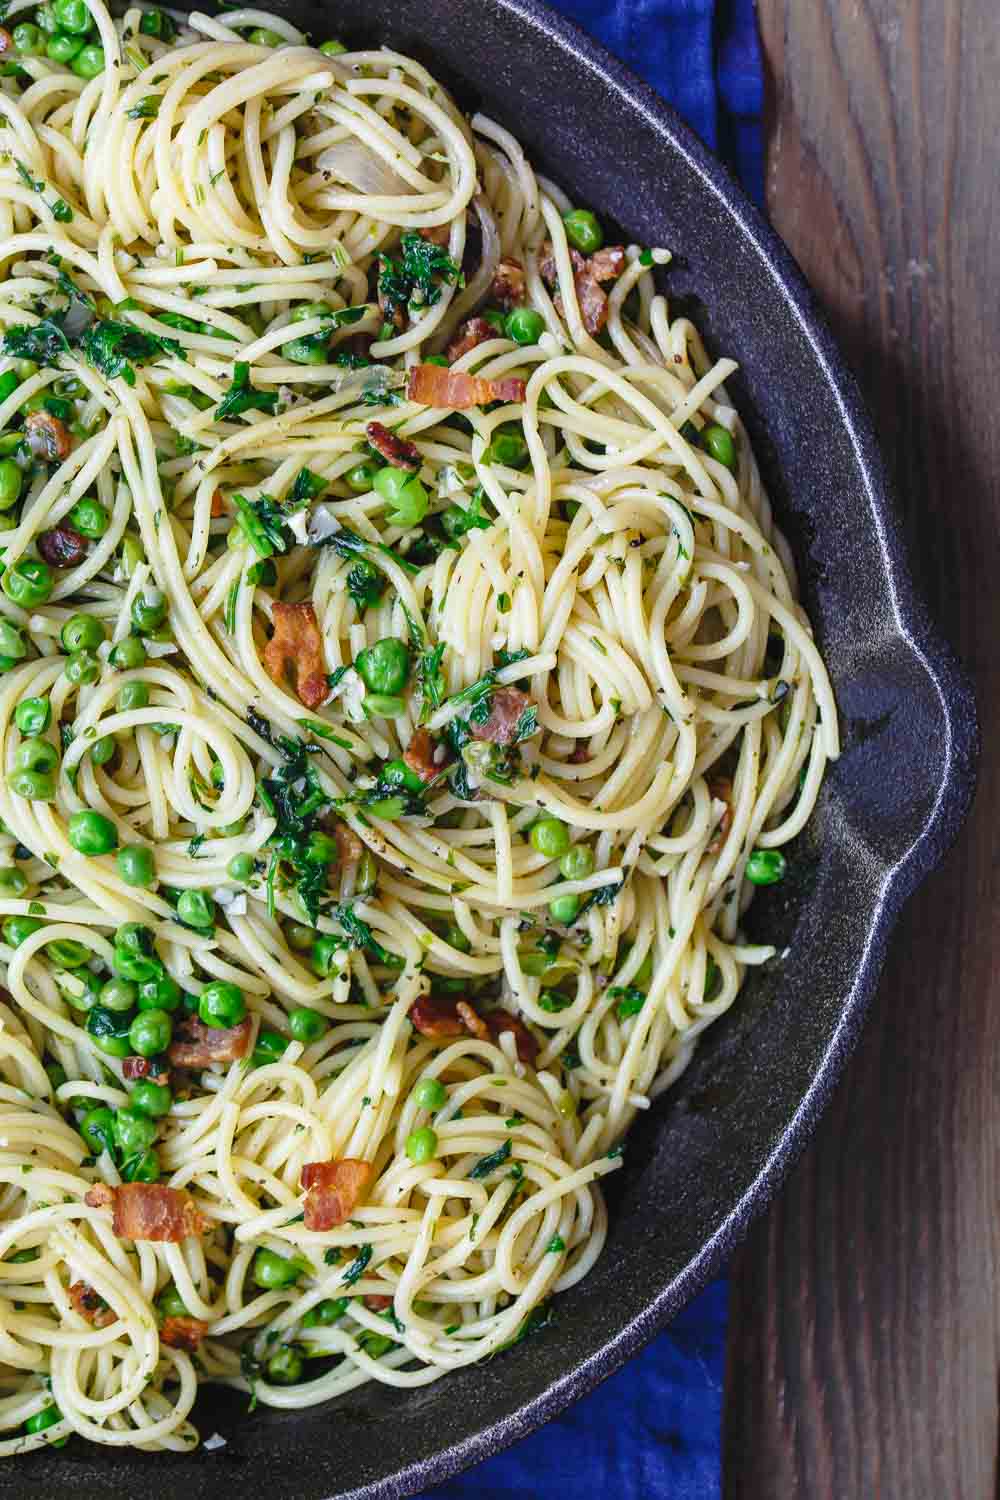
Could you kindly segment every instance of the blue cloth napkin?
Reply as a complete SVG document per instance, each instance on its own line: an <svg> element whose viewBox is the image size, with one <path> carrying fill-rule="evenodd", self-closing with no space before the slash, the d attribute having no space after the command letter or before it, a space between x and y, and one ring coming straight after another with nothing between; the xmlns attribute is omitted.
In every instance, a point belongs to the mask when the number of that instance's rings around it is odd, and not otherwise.
<svg viewBox="0 0 1000 1500"><path fill-rule="evenodd" d="M613 1377L535 1434L429 1493L425 1500L539 1500L545 1496L585 1493L616 1500L718 1500L721 1487L721 1429L727 1298L726 1278L720 1277L686 1308L663 1333ZM552 0L555 4L666 97L711 148L722 155L757 202L763 203L762 99L763 75L754 0Z"/></svg>

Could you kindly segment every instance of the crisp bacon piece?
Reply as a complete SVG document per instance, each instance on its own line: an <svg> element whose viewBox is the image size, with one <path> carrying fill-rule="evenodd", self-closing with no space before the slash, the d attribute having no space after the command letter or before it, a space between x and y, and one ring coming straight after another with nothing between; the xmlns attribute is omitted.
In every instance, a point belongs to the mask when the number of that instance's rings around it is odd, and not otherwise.
<svg viewBox="0 0 1000 1500"><path fill-rule="evenodd" d="M394 1300L392 1296L381 1294L366 1294L363 1299L364 1306L368 1309L374 1312L381 1312L386 1310L392 1306Z"/></svg>
<svg viewBox="0 0 1000 1500"><path fill-rule="evenodd" d="M178 1067L199 1068L222 1062L229 1062L243 1058L249 1050L253 1022L249 1016L233 1028L217 1028L205 1026L196 1016L189 1016L178 1024L168 1053L171 1063Z"/></svg>
<svg viewBox="0 0 1000 1500"><path fill-rule="evenodd" d="M508 377L492 380L430 364L419 364L410 369L407 393L408 399L426 406L458 410L487 404L494 401L509 402L520 402L524 400L526 384L522 378Z"/></svg>
<svg viewBox="0 0 1000 1500"><path fill-rule="evenodd" d="M494 329L485 318L475 317L468 320L457 329L455 335L445 350L445 356L450 364L495 335Z"/></svg>
<svg viewBox="0 0 1000 1500"><path fill-rule="evenodd" d="M419 451L415 444L390 431L381 422L373 421L367 424L366 435L368 442L390 465L416 473L420 470L422 461Z"/></svg>
<svg viewBox="0 0 1000 1500"><path fill-rule="evenodd" d="M513 307L523 305L526 299L526 286L525 275L521 262L513 258L505 258L500 261L494 276L490 291L491 300L496 301L506 312Z"/></svg>
<svg viewBox="0 0 1000 1500"><path fill-rule="evenodd" d="M306 1163L301 1170L301 1185L306 1191L304 1210L304 1224L307 1229L324 1231L339 1227L350 1218L373 1173L372 1164L358 1159L345 1158L323 1162Z"/></svg>
<svg viewBox="0 0 1000 1500"><path fill-rule="evenodd" d="M194 1354L208 1331L208 1322L189 1316L169 1316L164 1319L160 1332L160 1342L172 1348L181 1349Z"/></svg>
<svg viewBox="0 0 1000 1500"><path fill-rule="evenodd" d="M0 27L0 55L7 53L13 49L13 38L11 33L5 28Z"/></svg>
<svg viewBox="0 0 1000 1500"><path fill-rule="evenodd" d="M69 1285L68 1294L75 1311L96 1328L103 1328L116 1321L117 1315L104 1301L93 1286L83 1280L79 1280Z"/></svg>
<svg viewBox="0 0 1000 1500"><path fill-rule="evenodd" d="M160 1184L126 1183L114 1188L101 1182L87 1192L84 1201L89 1207L113 1207L113 1231L118 1238L178 1243L186 1238L203 1233L210 1225L188 1192Z"/></svg>
<svg viewBox="0 0 1000 1500"><path fill-rule="evenodd" d="M438 246L443 247L449 245L450 235L450 224L446 223L441 225L420 228L418 232L422 238Z"/></svg>
<svg viewBox="0 0 1000 1500"><path fill-rule="evenodd" d="M478 1039L484 1041L488 1041L490 1035L488 1026L469 1002L461 1000L456 1003L456 1010L467 1031Z"/></svg>
<svg viewBox="0 0 1000 1500"><path fill-rule="evenodd" d="M461 1036L466 1030L457 1009L457 1002L447 997L436 997L426 994L420 996L409 1009L409 1017L416 1030L423 1035L435 1038Z"/></svg>
<svg viewBox="0 0 1000 1500"><path fill-rule="evenodd" d="M272 607L273 636L263 651L263 663L272 680L282 686L289 676L293 677L295 690L300 701L309 708L318 708L329 695L322 638L313 605L309 603L288 604L277 602Z"/></svg>
<svg viewBox="0 0 1000 1500"><path fill-rule="evenodd" d="M51 567L64 568L75 566L82 562L87 555L87 545L84 537L67 524L41 532L37 538L38 552Z"/></svg>
<svg viewBox="0 0 1000 1500"><path fill-rule="evenodd" d="M217 488L213 491L211 502L210 512L211 518L220 518L226 514L226 510L221 489Z"/></svg>
<svg viewBox="0 0 1000 1500"><path fill-rule="evenodd" d="M502 1034L509 1032L514 1034L517 1055L520 1062L534 1066L538 1055L539 1045L535 1037L524 1022L502 1010L490 1013L486 1018L486 1025L493 1040L498 1041Z"/></svg>
<svg viewBox="0 0 1000 1500"><path fill-rule="evenodd" d="M609 283L618 279L626 268L626 254L623 246L607 246L591 255L587 262L590 278L599 283Z"/></svg>
<svg viewBox="0 0 1000 1500"><path fill-rule="evenodd" d="M435 759L437 743L426 729L420 728L415 731L403 754L403 760L407 767L426 785L434 781L443 770L447 762L443 758L439 763Z"/></svg>
<svg viewBox="0 0 1000 1500"><path fill-rule="evenodd" d="M342 819L336 819L333 823L332 832L338 848L339 861L342 866L356 863L360 860L364 850L364 846L358 835Z"/></svg>
<svg viewBox="0 0 1000 1500"><path fill-rule="evenodd" d="M626 260L624 248L620 246L605 247L587 259L574 249L570 249L570 259L573 270L575 287L582 320L587 331L592 334L601 332L607 322L608 300L600 284L616 280L625 268ZM539 269L543 279L552 287L557 286L558 278L554 253L550 240L543 245ZM564 309L561 297L557 294L553 299L557 312L564 316Z"/></svg>
<svg viewBox="0 0 1000 1500"><path fill-rule="evenodd" d="M67 427L61 420L45 410L30 412L25 421L25 433L32 455L48 462L61 461L68 457L72 449L72 438Z"/></svg>
<svg viewBox="0 0 1000 1500"><path fill-rule="evenodd" d="M122 1071L124 1079L131 1081L145 1078L149 1078L156 1083L163 1084L169 1082L169 1073L159 1060L138 1056L129 1056L123 1059Z"/></svg>
<svg viewBox="0 0 1000 1500"><path fill-rule="evenodd" d="M713 800L722 800L726 805L725 810L717 826L712 839L708 846L708 853L715 854L721 850L731 829L733 818L732 800L733 796L733 784L729 778L718 777L709 780L707 784L709 793Z"/></svg>
<svg viewBox="0 0 1000 1500"><path fill-rule="evenodd" d="M501 745L509 745L516 742L518 724L523 714L533 701L527 694L514 687L501 687L494 690L491 701L491 709L488 719L482 724L470 720L468 726L473 738Z"/></svg>

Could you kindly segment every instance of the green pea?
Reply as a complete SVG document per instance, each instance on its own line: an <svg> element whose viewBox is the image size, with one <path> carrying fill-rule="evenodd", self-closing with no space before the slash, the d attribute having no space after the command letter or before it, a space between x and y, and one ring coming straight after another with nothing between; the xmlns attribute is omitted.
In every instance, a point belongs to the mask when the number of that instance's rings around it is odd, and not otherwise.
<svg viewBox="0 0 1000 1500"><path fill-rule="evenodd" d="M410 669L409 652L404 642L395 637L387 637L362 650L358 655L354 664L367 689L372 693L394 695L399 694L406 685Z"/></svg>
<svg viewBox="0 0 1000 1500"><path fill-rule="evenodd" d="M437 1078L426 1076L419 1080L414 1089L414 1099L418 1107L432 1111L436 1111L443 1107L447 1098L447 1091Z"/></svg>
<svg viewBox="0 0 1000 1500"><path fill-rule="evenodd" d="M26 656L28 648L23 633L19 627L12 622L0 617L0 653L6 661L12 664Z"/></svg>
<svg viewBox="0 0 1000 1500"><path fill-rule="evenodd" d="M484 455L484 460L488 463L498 464L516 468L522 466L528 458L527 444L520 434L506 431L496 431Z"/></svg>
<svg viewBox="0 0 1000 1500"><path fill-rule="evenodd" d="M326 335L309 335L286 342L281 345L281 352L284 357L295 363L318 365L328 363L328 344Z"/></svg>
<svg viewBox="0 0 1000 1500"><path fill-rule="evenodd" d="M266 1290L281 1289L295 1284L302 1273L298 1264L265 1248L260 1248L256 1251L252 1264L252 1278L258 1286Z"/></svg>
<svg viewBox="0 0 1000 1500"><path fill-rule="evenodd" d="M581 902L579 895L573 894L568 894L556 898L549 903L549 912L554 922L566 925L574 921L578 913Z"/></svg>
<svg viewBox="0 0 1000 1500"><path fill-rule="evenodd" d="M40 919L24 915L15 915L4 919L2 926L2 932L4 940L10 947L17 948L44 925Z"/></svg>
<svg viewBox="0 0 1000 1500"><path fill-rule="evenodd" d="M578 844L568 849L560 858L559 869L562 876L568 880L577 880L585 878L593 872L595 861L592 849L587 844Z"/></svg>
<svg viewBox="0 0 1000 1500"><path fill-rule="evenodd" d="M253 1061L256 1066L264 1066L278 1061L289 1045L289 1039L279 1033L269 1030L261 1030L258 1035L253 1054Z"/></svg>
<svg viewBox="0 0 1000 1500"><path fill-rule="evenodd" d="M155 588L148 588L136 594L131 607L131 618L134 629L140 633L147 636L163 624L167 617L167 602L162 592Z"/></svg>
<svg viewBox="0 0 1000 1500"><path fill-rule="evenodd" d="M150 1147L135 1156L130 1158L122 1164L121 1175L125 1181L151 1183L158 1181L161 1174L160 1164L156 1151Z"/></svg>
<svg viewBox="0 0 1000 1500"><path fill-rule="evenodd" d="M82 49L84 44L82 37L58 30L50 39L46 48L46 55L52 60L62 63L70 63Z"/></svg>
<svg viewBox="0 0 1000 1500"><path fill-rule="evenodd" d="M43 31L49 34L54 33L58 28L58 22L51 4L45 3L38 7L36 14L36 22Z"/></svg>
<svg viewBox="0 0 1000 1500"><path fill-rule="evenodd" d="M142 709L148 706L150 698L150 693L148 684L140 680L133 680L123 684L118 695L117 704L118 711L127 712Z"/></svg>
<svg viewBox="0 0 1000 1500"><path fill-rule="evenodd" d="M386 511L386 520L392 525L408 529L416 526L424 519L429 507L429 497L427 489L418 478L413 477L408 480Z"/></svg>
<svg viewBox="0 0 1000 1500"><path fill-rule="evenodd" d="M304 951L311 949L316 935L314 929L303 924L289 923L284 929L287 942L292 949L299 951Z"/></svg>
<svg viewBox="0 0 1000 1500"><path fill-rule="evenodd" d="M215 906L213 900L206 892L199 890L184 890L179 897L176 910L178 919L185 925L199 929L212 928L215 920Z"/></svg>
<svg viewBox="0 0 1000 1500"><path fill-rule="evenodd" d="M87 1011L85 1029L94 1041L97 1047L107 1055L121 1058L130 1055L131 1047L128 1016L108 1009L102 1005L95 1005Z"/></svg>
<svg viewBox="0 0 1000 1500"><path fill-rule="evenodd" d="M602 247L604 239L603 232L597 218L591 211L584 209L575 209L564 217L563 222L568 241L576 249L585 254L592 254Z"/></svg>
<svg viewBox="0 0 1000 1500"><path fill-rule="evenodd" d="M405 711L406 707L404 699L398 696L379 694L368 694L364 701L365 714L369 717L394 718L400 717ZM402 810L402 799L385 799L388 804L399 802ZM375 810L375 816L391 816L388 812L380 813ZM372 810L377 809L379 803L372 803Z"/></svg>
<svg viewBox="0 0 1000 1500"><path fill-rule="evenodd" d="M153 979L163 972L163 963L157 956L145 957L128 952L120 948L116 948L112 960L112 969L117 976L137 984Z"/></svg>
<svg viewBox="0 0 1000 1500"><path fill-rule="evenodd" d="M132 1108L122 1107L115 1111L114 1120L114 1128L116 1143L124 1156L133 1156L147 1149L155 1140L157 1129L155 1122L147 1116Z"/></svg>
<svg viewBox="0 0 1000 1500"><path fill-rule="evenodd" d="M14 712L15 725L23 736L37 736L43 734L48 728L51 722L51 703L47 697L31 697L21 700Z"/></svg>
<svg viewBox="0 0 1000 1500"><path fill-rule="evenodd" d="M154 36L166 42L172 41L177 34L177 27L172 17L167 13L157 8L152 8L142 13L139 25L140 34Z"/></svg>
<svg viewBox="0 0 1000 1500"><path fill-rule="evenodd" d="M14 794L26 800L48 802L54 800L56 793L55 779L52 774L36 771L20 771L12 774L8 780L8 785Z"/></svg>
<svg viewBox="0 0 1000 1500"><path fill-rule="evenodd" d="M51 0L53 12L60 27L65 31L76 34L85 34L91 29L92 19L84 0Z"/></svg>
<svg viewBox="0 0 1000 1500"><path fill-rule="evenodd" d="M45 1069L53 1094L64 1084L68 1081L68 1076L64 1067L57 1062L52 1061L45 1063Z"/></svg>
<svg viewBox="0 0 1000 1500"><path fill-rule="evenodd" d="M374 480L378 470L372 461L364 461L354 467L345 474L344 478L350 489L356 493L368 493L374 486Z"/></svg>
<svg viewBox="0 0 1000 1500"><path fill-rule="evenodd" d="M345 1297L334 1299L325 1299L315 1304L303 1317L301 1323L302 1328L329 1326L339 1320L348 1309L350 1299Z"/></svg>
<svg viewBox="0 0 1000 1500"><path fill-rule="evenodd" d="M551 817L543 817L534 824L530 832L530 841L535 850L547 858L558 858L567 852L570 846L569 830L561 820Z"/></svg>
<svg viewBox="0 0 1000 1500"><path fill-rule="evenodd" d="M15 866L0 867L0 899L16 899L22 897L28 888L28 880L22 871Z"/></svg>
<svg viewBox="0 0 1000 1500"><path fill-rule="evenodd" d="M118 875L129 887L148 888L154 884L156 880L154 855L150 849L141 845L125 845L118 852L116 862Z"/></svg>
<svg viewBox="0 0 1000 1500"><path fill-rule="evenodd" d="M407 469L386 465L377 469L374 476L373 487L383 500L390 504L395 504L412 477Z"/></svg>
<svg viewBox="0 0 1000 1500"><path fill-rule="evenodd" d="M15 764L17 769L46 772L52 771L59 762L59 752L51 742L41 737L30 737L22 740L15 753Z"/></svg>
<svg viewBox="0 0 1000 1500"><path fill-rule="evenodd" d="M56 1405L49 1405L25 1421L24 1428L26 1434L32 1434L45 1431L63 1420L63 1415ZM52 1443L53 1447L64 1446L69 1438L61 1438Z"/></svg>
<svg viewBox="0 0 1000 1500"><path fill-rule="evenodd" d="M131 1105L133 1109L154 1119L161 1118L169 1112L173 1101L171 1089L150 1079L141 1079L135 1084L131 1096Z"/></svg>
<svg viewBox="0 0 1000 1500"><path fill-rule="evenodd" d="M269 1359L266 1366L267 1377L270 1382L282 1385L290 1385L296 1383L302 1379L304 1364L301 1354L292 1346L281 1346Z"/></svg>
<svg viewBox="0 0 1000 1500"><path fill-rule="evenodd" d="M164 1317L181 1317L190 1316L187 1308L178 1289L174 1283L170 1283L157 1298L156 1306Z"/></svg>
<svg viewBox="0 0 1000 1500"><path fill-rule="evenodd" d="M147 925L137 922L123 923L115 932L115 946L128 953L149 957L155 953L155 941L153 932Z"/></svg>
<svg viewBox="0 0 1000 1500"><path fill-rule="evenodd" d="M62 627L60 639L65 650L70 653L82 650L95 650L105 639L105 629L102 623L91 615L79 613L73 615Z"/></svg>
<svg viewBox="0 0 1000 1500"><path fill-rule="evenodd" d="M300 1007L290 1012L288 1019L289 1028L293 1039L306 1044L314 1042L324 1035L330 1024L326 1016L310 1007Z"/></svg>
<svg viewBox="0 0 1000 1500"><path fill-rule="evenodd" d="M169 1012L159 1009L139 1011L130 1026L130 1040L135 1052L144 1057L152 1057L166 1051L172 1039L173 1025Z"/></svg>
<svg viewBox="0 0 1000 1500"><path fill-rule="evenodd" d="M110 1153L114 1148L114 1112L106 1106L101 1106L90 1109L79 1124L79 1132L92 1152L98 1154L107 1149Z"/></svg>
<svg viewBox="0 0 1000 1500"><path fill-rule="evenodd" d="M103 48L98 45L91 44L83 47L70 64L71 68L77 75L87 79L95 78L105 70L105 56Z"/></svg>
<svg viewBox="0 0 1000 1500"><path fill-rule="evenodd" d="M331 39L321 43L319 49L324 55L331 56L337 56L346 52L348 48L341 42L335 39Z"/></svg>
<svg viewBox="0 0 1000 1500"><path fill-rule="evenodd" d="M509 338L522 346L536 345L545 328L544 320L540 313L528 307L517 307L508 314L504 324L504 330Z"/></svg>
<svg viewBox="0 0 1000 1500"><path fill-rule="evenodd" d="M130 636L124 638L115 645L110 654L109 661L114 668L122 671L139 669L146 664L147 652L143 641L137 636Z"/></svg>
<svg viewBox="0 0 1000 1500"><path fill-rule="evenodd" d="M727 429L717 424L712 424L705 427L701 433L702 446L708 454L731 470L736 469L736 450L733 438Z"/></svg>
<svg viewBox="0 0 1000 1500"><path fill-rule="evenodd" d="M141 982L138 988L138 1007L140 1011L161 1010L172 1013L178 1009L181 1003L181 988L173 977L165 971L155 977Z"/></svg>
<svg viewBox="0 0 1000 1500"><path fill-rule="evenodd" d="M424 789L424 783L418 775L401 759L385 762L382 773L379 779L384 786L395 788L404 788L410 792L421 793Z"/></svg>
<svg viewBox="0 0 1000 1500"><path fill-rule="evenodd" d="M255 861L254 856L248 853L242 853L232 857L227 866L227 873L230 878L245 884L253 877L255 870Z"/></svg>
<svg viewBox="0 0 1000 1500"><path fill-rule="evenodd" d="M22 484L22 472L14 460L9 458L1 458L0 463L0 511L9 511L17 502L20 497Z"/></svg>
<svg viewBox="0 0 1000 1500"><path fill-rule="evenodd" d="M246 1015L246 1005L243 993L236 985L225 981L217 980L207 985L199 997L198 1012L201 1021L207 1026L219 1029L230 1029L243 1021Z"/></svg>
<svg viewBox="0 0 1000 1500"><path fill-rule="evenodd" d="M117 743L114 737L110 735L101 737L93 743L90 752L90 757L93 764L100 766L108 763L113 757L117 749Z"/></svg>
<svg viewBox="0 0 1000 1500"><path fill-rule="evenodd" d="M316 830L310 834L306 845L305 856L306 861L312 864L328 865L338 862L339 852L336 840L322 831Z"/></svg>
<svg viewBox="0 0 1000 1500"><path fill-rule="evenodd" d="M22 557L4 572L1 585L5 594L16 604L24 608L31 608L48 602L54 587L54 580L51 568L41 559Z"/></svg>
<svg viewBox="0 0 1000 1500"><path fill-rule="evenodd" d="M313 943L311 963L314 970L320 977L328 977L332 974L338 972L339 966L337 957L342 945L336 938L330 935L322 935Z"/></svg>
<svg viewBox="0 0 1000 1500"><path fill-rule="evenodd" d="M248 40L251 44L271 48L275 48L285 44L286 40L283 36L272 30L265 28L256 28L250 32Z"/></svg>
<svg viewBox="0 0 1000 1500"><path fill-rule="evenodd" d="M100 990L99 1003L106 1009L122 1013L132 1011L136 1004L139 992L135 983L118 978L105 981Z"/></svg>
<svg viewBox="0 0 1000 1500"><path fill-rule="evenodd" d="M70 939L56 939L46 944L46 954L53 962L66 969L76 969L87 963L92 956L92 950L80 943Z"/></svg>
<svg viewBox="0 0 1000 1500"><path fill-rule="evenodd" d="M469 952L471 948L471 942L463 931L457 924L449 923L446 928L444 936L449 945L461 952Z"/></svg>
<svg viewBox="0 0 1000 1500"><path fill-rule="evenodd" d="M72 507L67 518L71 526L81 534L90 539L98 539L106 533L110 524L110 517L106 508L96 499L85 497Z"/></svg>
<svg viewBox="0 0 1000 1500"><path fill-rule="evenodd" d="M118 836L117 829L112 821L100 813L87 809L71 814L68 826L68 838L72 848L83 855L92 856L103 855L112 852L118 845Z"/></svg>
<svg viewBox="0 0 1000 1500"><path fill-rule="evenodd" d="M436 1155L438 1146L438 1135L430 1126L425 1126L410 1133L405 1141L405 1150L408 1157L416 1164L424 1164L434 1159Z"/></svg>
<svg viewBox="0 0 1000 1500"><path fill-rule="evenodd" d="M65 668L66 679L73 685L86 685L95 683L100 675L100 661L93 652L86 650L75 651L68 659Z"/></svg>
<svg viewBox="0 0 1000 1500"><path fill-rule="evenodd" d="M746 877L752 883L759 886L771 885L783 881L787 871L787 862L780 850L755 848L748 859L746 867Z"/></svg>
<svg viewBox="0 0 1000 1500"><path fill-rule="evenodd" d="M15 48L23 56L42 56L45 51L45 44L44 35L39 27L31 23L22 23L15 27L12 36Z"/></svg>
<svg viewBox="0 0 1000 1500"><path fill-rule="evenodd" d="M19 387L20 383L14 370L10 369L0 374L0 403L7 401ZM15 432L0 437L0 452L14 452L18 450L23 442L23 433ZM44 44L41 49L44 53Z"/></svg>

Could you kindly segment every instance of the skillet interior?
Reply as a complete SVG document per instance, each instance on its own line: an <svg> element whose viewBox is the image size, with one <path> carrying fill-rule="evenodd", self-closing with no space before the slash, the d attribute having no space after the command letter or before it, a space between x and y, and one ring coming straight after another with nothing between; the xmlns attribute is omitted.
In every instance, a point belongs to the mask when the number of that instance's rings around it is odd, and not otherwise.
<svg viewBox="0 0 1000 1500"><path fill-rule="evenodd" d="M532 1429L616 1368L704 1282L770 1195L812 1128L857 1034L899 905L942 855L964 816L974 783L975 717L969 686L913 596L873 435L853 382L791 258L723 170L661 101L573 27L529 0L341 0L333 14L314 2L271 4L319 38L335 33L354 45L387 43L424 60L467 107L481 106L514 131L537 166L640 243L671 246L677 256L666 283L672 298L684 298L712 350L739 358L742 374L732 383L801 572L803 594L833 678L846 742L809 829L791 853L792 878L759 896L752 913L753 934L791 947L785 962L750 978L736 1010L709 1032L688 1075L631 1137L624 1171L612 1180L610 1238L603 1257L584 1283L559 1301L557 1323L511 1353L408 1395L377 1387L303 1414L245 1413L245 1397L208 1391L195 1411L203 1435L222 1432L226 1448L182 1458L69 1444L0 1467L0 1494L202 1500L235 1483L249 1500L316 1500L337 1495L382 1500L420 1490Z"/></svg>

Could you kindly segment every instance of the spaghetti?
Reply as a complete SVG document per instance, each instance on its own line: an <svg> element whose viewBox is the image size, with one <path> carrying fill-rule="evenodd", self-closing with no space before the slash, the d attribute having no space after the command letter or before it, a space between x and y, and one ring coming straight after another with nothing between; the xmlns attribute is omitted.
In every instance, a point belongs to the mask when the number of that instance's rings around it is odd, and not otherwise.
<svg viewBox="0 0 1000 1500"><path fill-rule="evenodd" d="M838 747L835 705L744 430L724 388L734 363L713 359L653 280L667 252L604 244L599 222L534 173L513 137L488 118L465 119L425 68L398 53L314 46L287 21L248 8L213 17L132 8L115 21L97 0L7 6L0 179L0 503L2 507L0 897L6 989L0 1013L0 1451L7 1455L77 1434L103 1444L182 1450L199 1440L189 1416L200 1381L229 1382L270 1406L307 1407L371 1380L408 1388L497 1353L545 1320L550 1297L586 1275L607 1233L599 1180L617 1167L627 1127L685 1068L700 1032L735 1001L745 970L773 956L740 934L753 885L777 880Z"/></svg>

